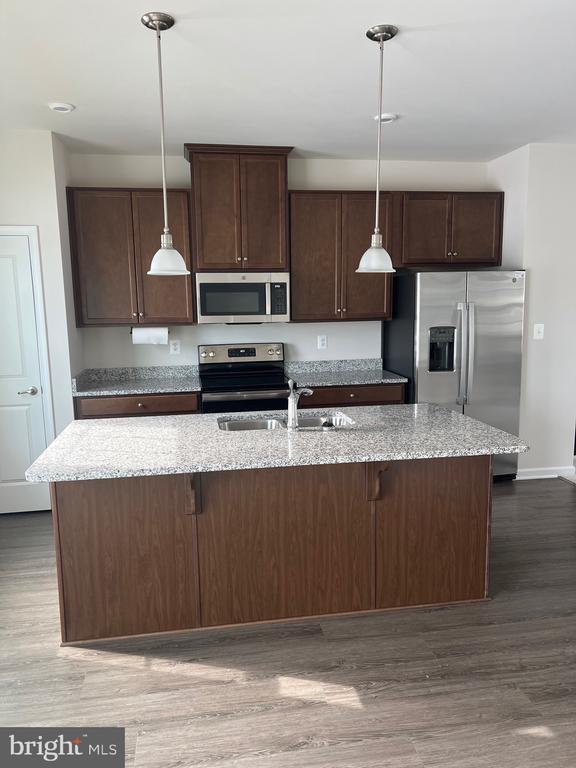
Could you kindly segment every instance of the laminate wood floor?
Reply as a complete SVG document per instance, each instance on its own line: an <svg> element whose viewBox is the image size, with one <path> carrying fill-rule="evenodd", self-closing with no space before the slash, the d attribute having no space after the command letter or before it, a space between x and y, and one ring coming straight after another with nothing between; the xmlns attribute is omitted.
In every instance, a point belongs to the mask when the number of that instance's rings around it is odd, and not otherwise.
<svg viewBox="0 0 576 768"><path fill-rule="evenodd" d="M0 725L47 726L118 725L127 727L127 765L137 768L303 768L575 768L576 759L576 486L559 479L497 485L494 494L491 603L426 610L415 610L206 632L182 636L110 642L89 647L59 647L58 601L50 516L44 513L0 517Z"/></svg>

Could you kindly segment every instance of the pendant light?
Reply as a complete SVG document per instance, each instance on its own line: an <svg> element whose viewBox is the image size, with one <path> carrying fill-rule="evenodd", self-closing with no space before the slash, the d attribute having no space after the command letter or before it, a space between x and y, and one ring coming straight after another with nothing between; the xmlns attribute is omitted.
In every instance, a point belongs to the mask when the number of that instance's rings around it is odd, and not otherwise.
<svg viewBox="0 0 576 768"><path fill-rule="evenodd" d="M376 193L375 226L371 241L371 246L365 252L356 271L358 273L391 273L395 272L390 256L382 244L382 235L379 228L380 173L381 151L382 105L383 77L383 57L384 43L394 37L399 30L393 25L378 25L371 28L366 32L366 36L371 40L379 43L380 54L379 61L379 87L378 110L376 119L378 124L377 158Z"/></svg>
<svg viewBox="0 0 576 768"><path fill-rule="evenodd" d="M174 17L162 12L149 12L142 16L141 21L146 27L156 32L158 65L159 90L160 100L160 132L163 196L164 228L161 238L161 247L153 256L148 275L157 276L190 275L190 273L182 256L173 246L173 241L168 222L165 151L163 86L161 48L161 32L170 29L175 23Z"/></svg>

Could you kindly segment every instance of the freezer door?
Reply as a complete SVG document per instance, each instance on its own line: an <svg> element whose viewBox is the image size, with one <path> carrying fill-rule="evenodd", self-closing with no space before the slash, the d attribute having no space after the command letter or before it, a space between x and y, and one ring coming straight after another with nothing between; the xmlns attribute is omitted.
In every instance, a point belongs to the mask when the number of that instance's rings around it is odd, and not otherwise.
<svg viewBox="0 0 576 768"><path fill-rule="evenodd" d="M468 272L468 290L467 294L469 333L468 362L468 378L465 414L508 432L518 435L522 352L522 343L525 273L521 271ZM517 456L494 456L493 469L495 475L515 474L517 470Z"/></svg>
<svg viewBox="0 0 576 768"><path fill-rule="evenodd" d="M465 323L466 319L466 272L436 273L418 273L416 282L415 367L416 401L436 403L455 410L462 411L466 369L461 366L466 347Z"/></svg>

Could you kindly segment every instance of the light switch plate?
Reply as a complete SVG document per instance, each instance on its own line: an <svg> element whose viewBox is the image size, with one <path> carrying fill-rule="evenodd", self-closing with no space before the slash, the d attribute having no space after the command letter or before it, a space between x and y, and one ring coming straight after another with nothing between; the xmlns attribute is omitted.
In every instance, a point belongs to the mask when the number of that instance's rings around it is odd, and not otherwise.
<svg viewBox="0 0 576 768"><path fill-rule="evenodd" d="M323 350L327 349L327 336L325 335L318 335L317 338L317 349L319 350Z"/></svg>
<svg viewBox="0 0 576 768"><path fill-rule="evenodd" d="M170 340L169 345L169 354L174 355L179 355L181 352L181 344L180 340L175 339L177 340Z"/></svg>
<svg viewBox="0 0 576 768"><path fill-rule="evenodd" d="M544 323L534 323L533 328L533 340L542 340L544 337Z"/></svg>

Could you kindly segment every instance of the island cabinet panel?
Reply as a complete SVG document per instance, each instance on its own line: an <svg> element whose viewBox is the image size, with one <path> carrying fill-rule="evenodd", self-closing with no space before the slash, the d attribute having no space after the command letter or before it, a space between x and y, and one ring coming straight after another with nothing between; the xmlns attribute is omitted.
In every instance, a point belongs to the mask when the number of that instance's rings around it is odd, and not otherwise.
<svg viewBox="0 0 576 768"><path fill-rule="evenodd" d="M185 475L65 482L53 485L53 505L59 569L62 633L64 642L191 628L199 626L195 529L195 494L192 477Z"/></svg>
<svg viewBox="0 0 576 768"><path fill-rule="evenodd" d="M362 610L372 608L373 550L371 506L366 497L365 467L361 464L205 473L201 483L202 512L197 516L202 625L207 626Z"/></svg>
<svg viewBox="0 0 576 768"><path fill-rule="evenodd" d="M375 501L376 519L376 608L385 608L465 601L486 598L487 544L490 504L490 456L404 461L368 465L369 493Z"/></svg>

